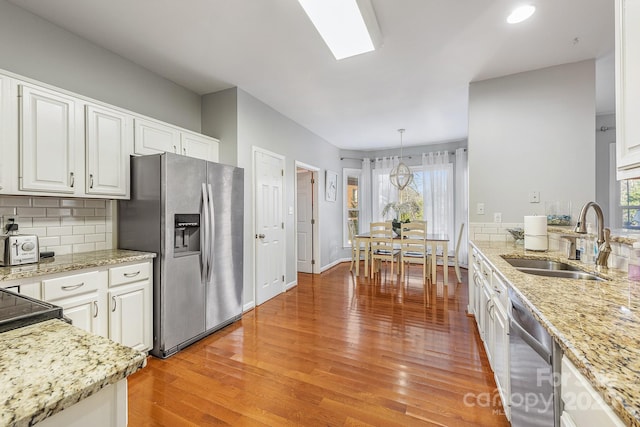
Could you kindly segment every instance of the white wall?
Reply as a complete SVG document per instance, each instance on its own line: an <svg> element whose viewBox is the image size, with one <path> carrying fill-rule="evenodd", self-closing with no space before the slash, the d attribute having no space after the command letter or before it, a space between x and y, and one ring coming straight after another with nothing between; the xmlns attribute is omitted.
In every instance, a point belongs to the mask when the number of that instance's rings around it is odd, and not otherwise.
<svg viewBox="0 0 640 427"><path fill-rule="evenodd" d="M0 0L0 68L89 97L199 132L201 128L201 115L200 96L125 59L52 24L4 0Z"/></svg>
<svg viewBox="0 0 640 427"><path fill-rule="evenodd" d="M524 215L545 214L545 201L571 201L574 219L584 203L595 199L595 67L593 59L472 83L469 89L469 135L468 139L470 222L493 222L493 212L502 212L502 222L521 223ZM530 191L539 191L541 203L529 203ZM479 202L485 203L485 215L478 215L475 210Z"/></svg>
<svg viewBox="0 0 640 427"><path fill-rule="evenodd" d="M238 163L238 151L237 147L238 133L238 112L237 93L238 89L234 87L229 89L206 95L202 97L202 133L220 140L219 149L219 162L236 166Z"/></svg>
<svg viewBox="0 0 640 427"><path fill-rule="evenodd" d="M615 114L610 114L606 115L600 115L596 117L596 186L596 201L602 208L605 220L605 225L609 227L618 227L621 225L613 221L609 207L610 197L609 185L611 170L610 172L609 161L610 144L616 142L615 119ZM603 126L609 129L605 131L598 130Z"/></svg>
<svg viewBox="0 0 640 427"><path fill-rule="evenodd" d="M295 248L294 215L288 213L290 207L294 208L294 182L296 174L295 162L299 161L319 168L319 213L320 255L318 261L321 268L330 264L342 257L342 201L328 202L324 199L324 172L329 169L338 173L338 195L342 192L341 163L338 149L321 138L239 88L205 95L203 99L203 129L208 129L210 124L217 121L215 115L223 111L228 117L233 118L233 108L237 108L237 119L218 123L218 130L221 140L221 146L230 146L237 145L237 166L244 168L245 190L244 288L243 301L245 306L252 304L254 300L253 265L254 265L253 180L252 146L258 147L285 156L285 223L286 233L285 242L287 263L284 281L288 284L297 280L297 269ZM234 132L232 127L237 127L234 140Z"/></svg>

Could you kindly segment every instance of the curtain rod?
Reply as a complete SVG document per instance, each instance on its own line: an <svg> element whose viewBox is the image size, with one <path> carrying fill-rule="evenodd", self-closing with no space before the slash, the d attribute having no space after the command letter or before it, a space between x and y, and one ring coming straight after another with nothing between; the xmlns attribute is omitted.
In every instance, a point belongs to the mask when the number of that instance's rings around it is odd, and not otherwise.
<svg viewBox="0 0 640 427"><path fill-rule="evenodd" d="M341 159L339 160L357 160L361 161L365 159L361 158L360 158L344 156L339 158ZM448 154L453 155L455 155L455 151L449 151ZM403 156L403 158L410 159L412 159L412 156ZM369 161L374 162L375 160L375 158L374 158ZM464 148L465 153L466 152L468 148ZM422 154L426 154L428 153L424 153Z"/></svg>

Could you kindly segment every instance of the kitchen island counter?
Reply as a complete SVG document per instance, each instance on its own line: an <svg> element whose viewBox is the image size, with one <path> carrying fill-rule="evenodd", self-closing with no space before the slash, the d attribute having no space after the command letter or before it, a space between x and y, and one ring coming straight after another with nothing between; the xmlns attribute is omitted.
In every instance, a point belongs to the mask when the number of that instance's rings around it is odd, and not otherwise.
<svg viewBox="0 0 640 427"><path fill-rule="evenodd" d="M35 264L28 264L10 267L0 267L0 282L34 277L95 267L99 267L119 264L129 262L141 261L151 259L156 257L155 253L118 249L103 250L65 255L58 255L51 259L46 258Z"/></svg>
<svg viewBox="0 0 640 427"><path fill-rule="evenodd" d="M615 412L627 425L640 426L640 383L637 378L640 368L640 282L628 280L626 272L612 269L597 272L594 265L589 266L577 261L569 261L562 253L551 251L545 252L525 251L522 246L511 243L477 241L472 243L521 297L533 314L560 345L564 353L588 380ZM533 275L521 272L504 260L503 256L519 258L543 258L568 263L606 279L602 281L566 279Z"/></svg>
<svg viewBox="0 0 640 427"><path fill-rule="evenodd" d="M0 426L23 426L32 425L45 419L120 381L146 365L146 355L100 336L89 333L56 319L13 330L0 334Z"/></svg>

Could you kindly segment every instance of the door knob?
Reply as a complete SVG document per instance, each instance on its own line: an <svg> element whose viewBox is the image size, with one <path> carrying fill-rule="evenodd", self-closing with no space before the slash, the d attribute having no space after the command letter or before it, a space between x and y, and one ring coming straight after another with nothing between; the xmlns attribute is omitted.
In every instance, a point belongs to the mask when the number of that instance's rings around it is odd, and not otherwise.
<svg viewBox="0 0 640 427"><path fill-rule="evenodd" d="M258 234L257 233L256 238L263 239L266 237L265 234Z"/></svg>

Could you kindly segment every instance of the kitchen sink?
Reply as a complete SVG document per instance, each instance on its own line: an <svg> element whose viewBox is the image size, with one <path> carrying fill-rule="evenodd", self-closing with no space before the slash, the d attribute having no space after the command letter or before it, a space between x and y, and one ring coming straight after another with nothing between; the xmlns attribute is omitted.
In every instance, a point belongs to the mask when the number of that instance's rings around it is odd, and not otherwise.
<svg viewBox="0 0 640 427"><path fill-rule="evenodd" d="M533 268L524 268L520 267L522 268L517 268L517 270L525 273L530 274L548 277L565 278L585 280L603 281L604 279L592 274L586 272L575 270L556 270Z"/></svg>
<svg viewBox="0 0 640 427"><path fill-rule="evenodd" d="M508 257L503 257L503 259L520 271L524 273L548 277L566 278L584 280L588 280L603 281L603 279L593 274L585 272L579 268L566 263L552 260L540 259L528 259Z"/></svg>
<svg viewBox="0 0 640 427"><path fill-rule="evenodd" d="M523 268L530 269L528 268L550 270L556 271L558 270L565 271L581 271L580 269L569 264L557 261L541 259L533 259L511 258L504 257L505 261L506 261L513 266L519 268Z"/></svg>

